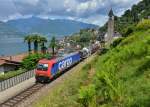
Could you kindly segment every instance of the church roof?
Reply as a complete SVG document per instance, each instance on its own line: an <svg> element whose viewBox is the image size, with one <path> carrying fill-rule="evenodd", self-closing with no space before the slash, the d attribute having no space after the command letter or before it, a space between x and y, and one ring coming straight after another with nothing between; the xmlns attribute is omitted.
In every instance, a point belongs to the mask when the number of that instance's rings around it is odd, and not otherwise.
<svg viewBox="0 0 150 107"><path fill-rule="evenodd" d="M115 16L114 15L112 8L111 7L111 11L110 9L108 16L109 14L109 17Z"/></svg>

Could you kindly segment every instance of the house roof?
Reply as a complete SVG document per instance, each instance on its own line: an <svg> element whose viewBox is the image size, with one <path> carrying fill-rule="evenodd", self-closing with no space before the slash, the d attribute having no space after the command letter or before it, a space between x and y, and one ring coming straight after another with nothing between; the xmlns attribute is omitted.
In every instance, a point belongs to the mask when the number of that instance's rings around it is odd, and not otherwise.
<svg viewBox="0 0 150 107"><path fill-rule="evenodd" d="M0 65L1 65L5 64L5 60L0 59Z"/></svg>
<svg viewBox="0 0 150 107"><path fill-rule="evenodd" d="M0 59L0 65L8 64L9 65L20 65L22 63L13 61L2 59Z"/></svg>
<svg viewBox="0 0 150 107"><path fill-rule="evenodd" d="M0 60L7 60L17 62L22 62L22 61L28 54L29 53L25 53L21 54L12 56L2 56L1 55Z"/></svg>

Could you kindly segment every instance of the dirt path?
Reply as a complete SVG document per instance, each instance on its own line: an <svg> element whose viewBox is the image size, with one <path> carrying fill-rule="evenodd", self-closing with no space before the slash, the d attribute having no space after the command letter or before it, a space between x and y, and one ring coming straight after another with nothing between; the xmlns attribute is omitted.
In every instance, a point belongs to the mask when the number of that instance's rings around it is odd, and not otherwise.
<svg viewBox="0 0 150 107"><path fill-rule="evenodd" d="M34 94L25 100L23 101L25 102L21 102L17 107L32 107L32 104L39 100L41 96L46 96L49 91L50 93L50 90L54 88L62 83L63 83L64 80L68 78L67 77L73 73L74 72L81 70L85 64L89 63L96 55L92 55L92 56L82 62L75 67L70 70L64 74L60 77L55 80L45 87L43 88L35 94Z"/></svg>

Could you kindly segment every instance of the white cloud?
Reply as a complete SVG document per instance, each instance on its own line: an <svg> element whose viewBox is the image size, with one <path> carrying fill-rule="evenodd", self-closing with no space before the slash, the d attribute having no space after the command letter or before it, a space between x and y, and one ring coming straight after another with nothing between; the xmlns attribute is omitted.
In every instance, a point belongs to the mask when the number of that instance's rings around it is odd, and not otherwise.
<svg viewBox="0 0 150 107"><path fill-rule="evenodd" d="M80 21L93 24L101 26L104 24L105 24L105 23L108 19L109 18L105 15L96 15L86 18L81 18L77 20Z"/></svg>
<svg viewBox="0 0 150 107"><path fill-rule="evenodd" d="M79 20L85 22L92 23L96 24L101 25L106 22L107 18L107 14L111 7L112 7L115 12L116 15L122 15L125 10L129 8L134 4L140 1L141 0L0 0L0 20L7 20L19 18L23 18L26 16L38 16L44 18L65 18L75 20Z"/></svg>

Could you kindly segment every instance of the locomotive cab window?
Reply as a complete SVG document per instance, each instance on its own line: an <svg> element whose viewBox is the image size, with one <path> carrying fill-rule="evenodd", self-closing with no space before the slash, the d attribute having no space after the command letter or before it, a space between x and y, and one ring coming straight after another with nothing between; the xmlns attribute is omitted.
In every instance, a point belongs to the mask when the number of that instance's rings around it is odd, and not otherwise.
<svg viewBox="0 0 150 107"><path fill-rule="evenodd" d="M47 71L48 69L48 64L38 64L37 66L37 70Z"/></svg>

